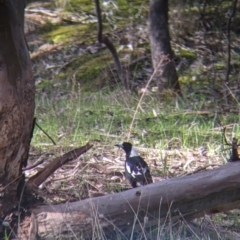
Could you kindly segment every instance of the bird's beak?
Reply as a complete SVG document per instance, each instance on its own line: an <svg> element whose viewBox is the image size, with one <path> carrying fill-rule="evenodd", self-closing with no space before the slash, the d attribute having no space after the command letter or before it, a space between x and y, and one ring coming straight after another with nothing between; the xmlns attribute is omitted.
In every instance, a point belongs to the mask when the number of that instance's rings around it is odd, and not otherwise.
<svg viewBox="0 0 240 240"><path fill-rule="evenodd" d="M117 144L114 146L121 148L123 148L122 144Z"/></svg>

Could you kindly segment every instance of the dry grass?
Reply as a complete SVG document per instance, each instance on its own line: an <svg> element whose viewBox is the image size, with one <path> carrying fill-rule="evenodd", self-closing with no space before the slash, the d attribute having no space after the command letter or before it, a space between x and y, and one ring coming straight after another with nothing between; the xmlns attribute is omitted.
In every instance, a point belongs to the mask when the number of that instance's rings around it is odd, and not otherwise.
<svg viewBox="0 0 240 240"><path fill-rule="evenodd" d="M130 187L124 176L124 165L125 153L110 145L102 145L102 143L95 142L94 147L81 157L67 164L55 172L41 187L42 191L44 191L46 195L52 202L69 201L104 195L109 193L121 191ZM201 149L171 150L158 149L138 147L140 153L149 165L154 182L162 181L162 180L193 173L197 171L211 169L223 164L222 159L217 153L208 151L202 152ZM42 154L32 150L30 156L29 163L34 163L36 158L41 158L45 159L45 162L37 167L26 172L27 176L29 177L33 175L53 158L66 152L66 148L62 149L56 148L57 149L52 148L53 152L57 152L55 154L47 153Z"/></svg>

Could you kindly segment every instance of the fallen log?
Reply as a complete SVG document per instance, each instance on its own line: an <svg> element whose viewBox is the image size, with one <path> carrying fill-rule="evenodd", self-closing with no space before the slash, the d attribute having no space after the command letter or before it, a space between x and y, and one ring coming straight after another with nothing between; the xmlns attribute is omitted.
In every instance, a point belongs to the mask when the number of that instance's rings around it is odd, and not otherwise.
<svg viewBox="0 0 240 240"><path fill-rule="evenodd" d="M66 153L63 155L54 159L48 164L43 168L40 170L33 176L27 182L29 187L37 187L42 183L59 168L70 161L71 161L77 158L81 155L89 150L92 146L91 144L87 143L86 145L78 148Z"/></svg>
<svg viewBox="0 0 240 240"><path fill-rule="evenodd" d="M240 162L232 162L220 167L216 169L194 174L189 176L178 177L133 189L127 191L94 198L86 199L81 201L56 205L47 205L41 206L31 209L31 218L23 219L22 226L28 222L33 226L28 234L22 228L20 239L27 239L31 234L31 238L38 235L42 239L68 238L73 235L77 239L83 238L84 239L100 239L104 236L109 236L112 234L119 234L127 238L127 235L133 231L144 231L145 228L157 226L160 220L188 218L196 218L207 214L211 214L234 209L240 205Z"/></svg>

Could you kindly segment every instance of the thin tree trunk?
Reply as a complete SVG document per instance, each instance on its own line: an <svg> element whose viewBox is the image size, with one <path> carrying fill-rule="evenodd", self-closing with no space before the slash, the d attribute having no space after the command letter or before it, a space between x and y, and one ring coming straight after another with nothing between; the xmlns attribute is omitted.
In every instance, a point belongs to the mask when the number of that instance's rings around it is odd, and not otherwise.
<svg viewBox="0 0 240 240"><path fill-rule="evenodd" d="M152 61L154 69L156 73L156 79L158 84L158 88L160 93L165 89L172 89L175 91L180 93L180 86L178 81L178 77L175 66L174 61L174 54L171 48L170 41L170 36L168 26L168 0L150 0L150 9L149 18L150 26L149 33L151 48Z"/></svg>
<svg viewBox="0 0 240 240"><path fill-rule="evenodd" d="M23 31L24 27L24 0L2 0L0 3L0 117L0 196L0 218L1 220L16 206L21 189L21 184L24 183L24 177L22 174L22 168L27 162L31 136L34 113L34 82L29 54L25 40Z"/></svg>
<svg viewBox="0 0 240 240"><path fill-rule="evenodd" d="M71 235L75 239L101 239L102 236L110 236L110 239L114 239L114 234L122 235L128 238L132 231L143 231L149 227L154 228L163 221L168 220L190 219L199 217L205 214L212 214L236 208L240 205L240 180L239 176L240 168L240 161L227 164L216 169L194 174L189 176L175 178L148 185L119 193L111 194L100 197L87 199L77 202L55 205L51 205L39 206L31 210L32 214L31 218L25 218L21 225L21 239L29 239L27 234L31 233L31 239L38 234L43 239L51 239L56 238L69 239ZM28 233L23 226L29 226L31 221L31 227Z"/></svg>

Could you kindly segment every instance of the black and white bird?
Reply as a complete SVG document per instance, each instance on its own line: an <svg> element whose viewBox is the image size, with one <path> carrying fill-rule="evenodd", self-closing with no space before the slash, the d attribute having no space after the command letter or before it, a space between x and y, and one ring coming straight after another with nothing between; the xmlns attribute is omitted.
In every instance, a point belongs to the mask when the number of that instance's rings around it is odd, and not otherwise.
<svg viewBox="0 0 240 240"><path fill-rule="evenodd" d="M124 142L121 144L114 145L121 148L125 151L126 155L125 168L125 175L126 177L129 181L132 187L134 188L140 185L144 185L149 184L153 182L148 165L147 164L139 155L137 151L132 145L132 144L128 142Z"/></svg>

